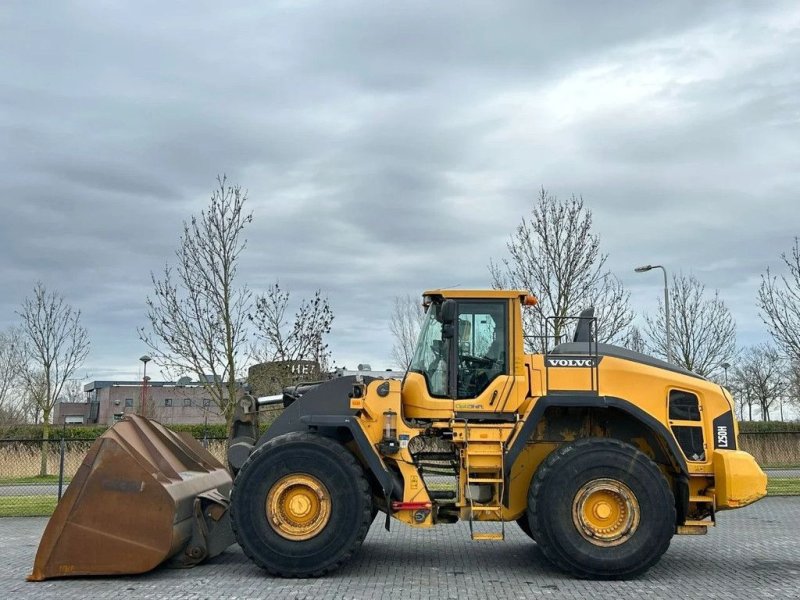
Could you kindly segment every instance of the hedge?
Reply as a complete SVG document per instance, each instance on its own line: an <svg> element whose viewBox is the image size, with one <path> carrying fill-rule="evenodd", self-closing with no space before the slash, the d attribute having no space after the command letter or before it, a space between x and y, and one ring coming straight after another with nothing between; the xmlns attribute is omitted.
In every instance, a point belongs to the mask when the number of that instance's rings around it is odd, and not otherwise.
<svg viewBox="0 0 800 600"><path fill-rule="evenodd" d="M764 433L787 432L800 432L800 421L739 421L739 429L740 433Z"/></svg>
<svg viewBox="0 0 800 600"><path fill-rule="evenodd" d="M19 425L5 426L0 427L0 439L29 439L33 440L42 438L42 425L23 424ZM76 439L83 439L92 440L100 436L107 428L107 426L78 426L72 425L65 428L65 437ZM62 426L50 425L50 439L57 439L61 437L62 433Z"/></svg>

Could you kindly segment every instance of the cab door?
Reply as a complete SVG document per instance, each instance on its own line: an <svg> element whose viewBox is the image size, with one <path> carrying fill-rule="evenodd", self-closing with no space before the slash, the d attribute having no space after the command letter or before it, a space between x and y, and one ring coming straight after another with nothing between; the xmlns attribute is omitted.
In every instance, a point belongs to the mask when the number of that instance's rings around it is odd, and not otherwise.
<svg viewBox="0 0 800 600"><path fill-rule="evenodd" d="M505 299L489 299L485 300L458 300L455 352L455 368L457 372L454 407L457 416L461 413L501 412L514 388L514 379L511 375L511 365L513 365L512 346L509 336L509 301Z"/></svg>

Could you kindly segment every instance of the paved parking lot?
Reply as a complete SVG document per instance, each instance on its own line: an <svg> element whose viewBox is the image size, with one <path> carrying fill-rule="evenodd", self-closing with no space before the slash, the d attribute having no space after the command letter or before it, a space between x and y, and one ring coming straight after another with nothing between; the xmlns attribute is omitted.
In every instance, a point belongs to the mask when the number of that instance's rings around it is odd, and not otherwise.
<svg viewBox="0 0 800 600"><path fill-rule="evenodd" d="M235 547L209 563L188 571L162 569L143 576L120 578L99 578L28 583L23 578L29 573L45 518L0 518L3 547L0 565L0 598L72 599L77 598L170 598L174 599L239 598L343 599L384 598L393 600L515 598L717 598L721 599L800 598L800 498L769 498L750 507L720 515L720 526L704 537L677 536L659 564L638 580L622 582L575 581L553 570L535 546L515 525L508 525L506 542L470 542L466 526L458 524L420 532L396 523L388 534L377 519L355 561L327 578L311 580L284 580L267 577Z"/></svg>

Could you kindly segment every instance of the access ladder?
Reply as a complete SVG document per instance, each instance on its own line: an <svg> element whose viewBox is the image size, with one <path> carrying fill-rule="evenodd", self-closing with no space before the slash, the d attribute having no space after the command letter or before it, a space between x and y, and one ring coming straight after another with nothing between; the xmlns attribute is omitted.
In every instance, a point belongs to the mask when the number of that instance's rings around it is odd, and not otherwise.
<svg viewBox="0 0 800 600"><path fill-rule="evenodd" d="M502 502L504 491L504 463L505 445L502 440L476 440L471 436L469 424L466 422L463 451L466 475L465 482L465 495L469 505L469 519L470 535L472 540L496 541L504 540L505 529L502 514L503 507ZM500 532L476 532L473 524L476 515L481 513L489 513L496 517L485 522L500 522ZM473 496L471 484L491 485L492 497L488 502L479 502Z"/></svg>

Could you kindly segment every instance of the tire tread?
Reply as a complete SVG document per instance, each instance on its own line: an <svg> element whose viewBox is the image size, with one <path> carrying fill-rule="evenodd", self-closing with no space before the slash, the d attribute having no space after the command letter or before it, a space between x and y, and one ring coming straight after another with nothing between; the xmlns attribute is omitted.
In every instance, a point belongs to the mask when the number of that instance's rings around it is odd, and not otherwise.
<svg viewBox="0 0 800 600"><path fill-rule="evenodd" d="M372 502L369 484L357 459L342 445L328 438L308 432L293 432L275 438L266 442L251 454L237 475L236 480L247 476L248 470L257 463L260 457L275 448L289 444L307 442L320 445L330 450L345 467L357 484L359 493L365 498L364 509L356 538L335 562L320 569L301 572L292 572L274 568L257 555L253 553L244 545L239 544L244 553L258 566L274 576L285 578L317 578L334 571L350 560L359 548L366 536L372 521ZM237 540L248 532L239 530L235 516L237 488L236 481L234 481L230 507L232 528Z"/></svg>
<svg viewBox="0 0 800 600"><path fill-rule="evenodd" d="M628 571L611 573L590 570L576 564L551 543L543 529L543 524L548 516L541 513L542 495L550 478L557 475L560 468L559 463L577 451L583 451L587 448L594 450L604 447L630 454L646 468L656 470L661 476L662 490L672 498L672 493L666 480L654 461L636 448L619 440L611 438L584 438L562 446L549 454L537 470L530 487L528 503L532 536L547 559L559 569L580 578L603 579L618 579L635 577L645 572L658 561L670 545L671 538L667 537L645 562ZM674 501L669 504L670 509L669 520L674 524L676 517Z"/></svg>

